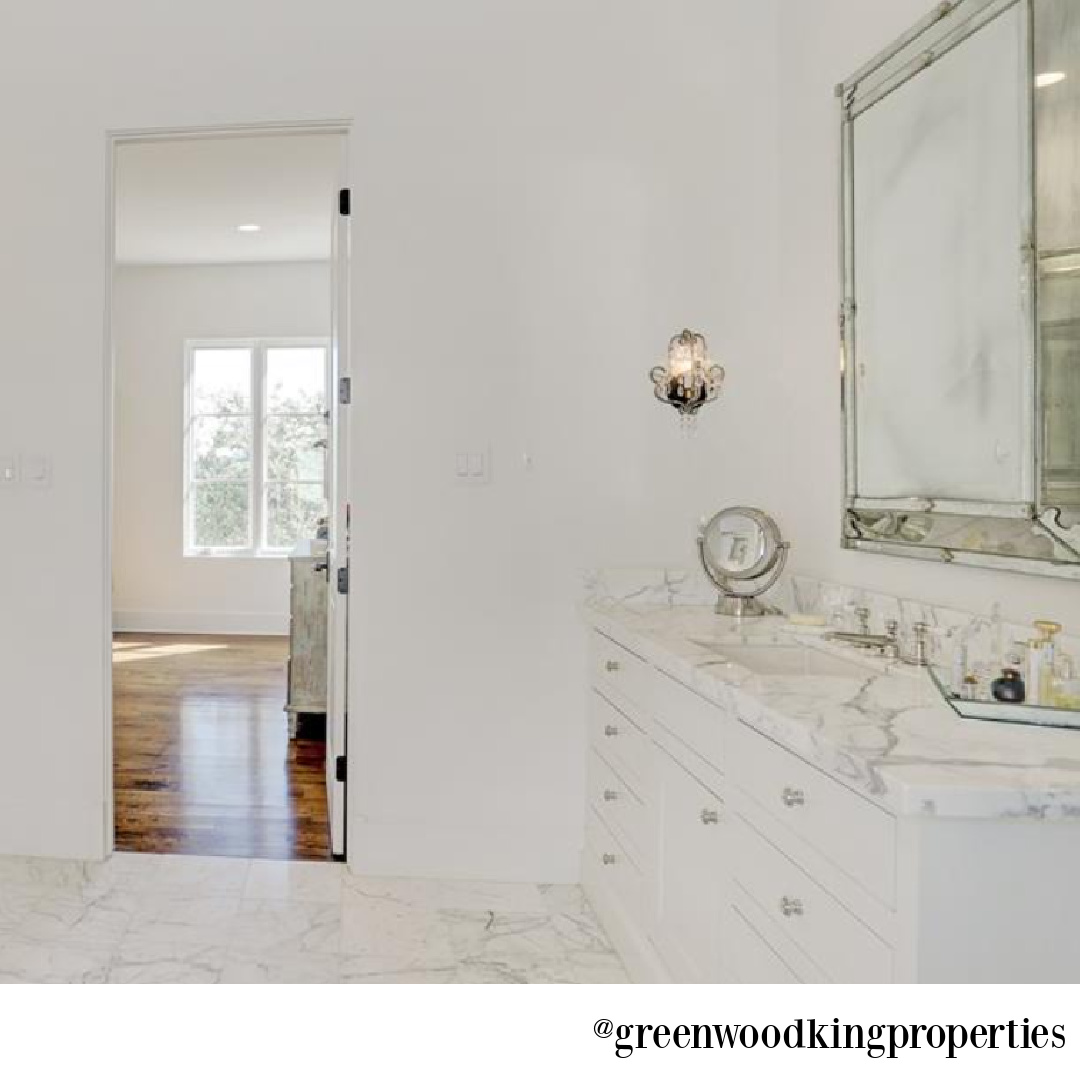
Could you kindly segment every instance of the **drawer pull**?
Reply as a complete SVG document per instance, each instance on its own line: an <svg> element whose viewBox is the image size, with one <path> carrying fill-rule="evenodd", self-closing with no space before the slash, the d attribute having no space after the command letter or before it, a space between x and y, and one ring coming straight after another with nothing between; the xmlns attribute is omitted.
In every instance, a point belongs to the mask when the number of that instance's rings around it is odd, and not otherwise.
<svg viewBox="0 0 1080 1080"><path fill-rule="evenodd" d="M719 815L718 811L710 809L703 809L700 815L700 819L702 824L707 826L712 825L717 825L719 822Z"/></svg>
<svg viewBox="0 0 1080 1080"><path fill-rule="evenodd" d="M793 808L805 805L806 800L804 791L799 789L790 787L784 787L781 798L784 807Z"/></svg>
<svg viewBox="0 0 1080 1080"><path fill-rule="evenodd" d="M618 792L613 790L605 790L603 793L603 798L605 802L615 802L619 797Z"/></svg>
<svg viewBox="0 0 1080 1080"><path fill-rule="evenodd" d="M610 738L619 736L619 730L617 726L608 724L604 727L604 735Z"/></svg>
<svg viewBox="0 0 1080 1080"><path fill-rule="evenodd" d="M603 865L608 866L614 865L616 861L616 856L613 854L607 853L602 856L602 861Z"/></svg>
<svg viewBox="0 0 1080 1080"><path fill-rule="evenodd" d="M610 673L615 673L619 671L621 666L619 662L614 660L608 660L605 664L605 670Z"/></svg>
<svg viewBox="0 0 1080 1080"><path fill-rule="evenodd" d="M804 906L802 901L798 899L785 896L781 898L779 906L782 915L786 918L801 916L804 914Z"/></svg>

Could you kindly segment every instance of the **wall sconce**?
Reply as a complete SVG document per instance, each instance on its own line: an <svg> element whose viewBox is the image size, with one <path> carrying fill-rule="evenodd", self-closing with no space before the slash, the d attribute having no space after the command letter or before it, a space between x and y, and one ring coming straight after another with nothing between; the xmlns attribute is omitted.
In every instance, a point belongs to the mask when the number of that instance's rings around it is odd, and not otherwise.
<svg viewBox="0 0 1080 1080"><path fill-rule="evenodd" d="M666 366L657 366L649 373L657 400L676 408L685 427L691 427L701 406L718 399L725 375L724 367L711 363L705 339L702 335L686 329L669 342Z"/></svg>

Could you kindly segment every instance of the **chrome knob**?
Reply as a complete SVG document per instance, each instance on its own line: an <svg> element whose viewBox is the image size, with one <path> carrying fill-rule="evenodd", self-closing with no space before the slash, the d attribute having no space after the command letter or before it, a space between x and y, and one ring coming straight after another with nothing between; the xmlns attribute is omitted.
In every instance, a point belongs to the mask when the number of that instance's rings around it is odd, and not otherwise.
<svg viewBox="0 0 1080 1080"><path fill-rule="evenodd" d="M608 866L615 864L616 860L615 855L609 853L602 856L602 861L603 865Z"/></svg>
<svg viewBox="0 0 1080 1080"><path fill-rule="evenodd" d="M618 672L620 669L620 665L618 661L612 660L608 660L605 664L605 668L607 672L612 673Z"/></svg>
<svg viewBox="0 0 1080 1080"><path fill-rule="evenodd" d="M781 797L782 802L785 807L792 808L805 805L806 800L804 792L799 789L791 787L784 787Z"/></svg>
<svg viewBox="0 0 1080 1080"><path fill-rule="evenodd" d="M719 811L708 809L701 810L700 818L702 825L715 825L719 823Z"/></svg>
<svg viewBox="0 0 1080 1080"><path fill-rule="evenodd" d="M607 737L616 737L619 733L618 727L611 725L606 725L604 729L604 735Z"/></svg>
<svg viewBox="0 0 1080 1080"><path fill-rule="evenodd" d="M785 896L781 898L779 906L783 917L788 918L802 916L804 913L804 907L803 903L800 899Z"/></svg>
<svg viewBox="0 0 1080 1080"><path fill-rule="evenodd" d="M607 802L614 802L619 798L618 792L611 790L605 790L603 793L603 799Z"/></svg>

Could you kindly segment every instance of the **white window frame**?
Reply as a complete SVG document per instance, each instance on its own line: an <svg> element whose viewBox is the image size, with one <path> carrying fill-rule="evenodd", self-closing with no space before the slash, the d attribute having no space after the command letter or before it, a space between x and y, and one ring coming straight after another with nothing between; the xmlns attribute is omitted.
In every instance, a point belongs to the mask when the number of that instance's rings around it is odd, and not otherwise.
<svg viewBox="0 0 1080 1080"><path fill-rule="evenodd" d="M270 548L266 543L266 488L265 434L269 418L266 397L267 351L281 347L321 348L324 352L324 393L328 409L330 400L330 338L312 336L308 337L204 338L185 340L184 356L183 475L183 553L185 558L283 559L288 557L291 548ZM196 483L193 466L194 444L194 359L196 351L213 349L248 349L251 355L250 386L251 397L252 457L249 484L249 543L243 547L219 547L195 545L195 532L193 491ZM326 492L326 474L324 470L323 487Z"/></svg>

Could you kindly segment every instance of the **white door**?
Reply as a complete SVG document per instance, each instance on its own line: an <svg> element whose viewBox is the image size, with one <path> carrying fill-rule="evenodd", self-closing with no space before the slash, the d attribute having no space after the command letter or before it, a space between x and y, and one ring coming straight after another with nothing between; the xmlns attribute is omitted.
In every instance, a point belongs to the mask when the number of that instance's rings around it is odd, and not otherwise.
<svg viewBox="0 0 1080 1080"><path fill-rule="evenodd" d="M662 749L657 755L658 782L662 817L658 866L658 894L657 931L661 955L678 982L711 983L721 980L719 939L723 900L724 812L721 800Z"/></svg>
<svg viewBox="0 0 1080 1080"><path fill-rule="evenodd" d="M350 238L349 192L344 179L341 190L335 197L332 255L332 326L330 350L329 446L327 478L330 519L328 565L328 686L326 748L326 771L332 855L340 860L346 856L347 807L347 749L350 543L350 508L348 498L350 384L349 359L349 272ZM346 177L346 139L342 138L342 177Z"/></svg>

